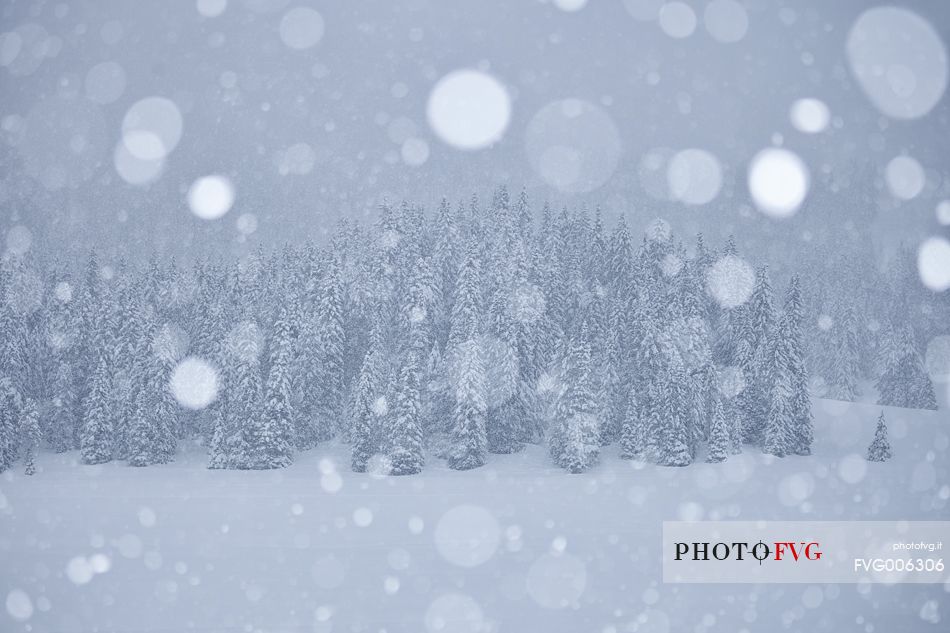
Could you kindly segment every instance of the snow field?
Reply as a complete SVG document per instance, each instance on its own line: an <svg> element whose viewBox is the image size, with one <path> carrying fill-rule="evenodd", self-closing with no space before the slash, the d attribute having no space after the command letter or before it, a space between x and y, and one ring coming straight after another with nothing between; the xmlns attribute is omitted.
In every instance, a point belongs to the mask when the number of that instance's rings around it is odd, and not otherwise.
<svg viewBox="0 0 950 633"><path fill-rule="evenodd" d="M670 468L619 460L614 446L606 450L600 464L585 475L570 475L552 464L544 447L530 446L522 454L494 455L484 468L458 472L431 456L422 476L390 477L350 473L348 447L332 442L300 455L292 467L274 471L208 471L202 446L185 445L174 463L137 470L118 463L79 466L77 453L39 455L36 477L8 471L0 479L0 596L6 599L2 631L300 631L633 631L642 632L775 630L936 631L950 606L950 578L942 586L822 585L663 585L659 549L663 519L947 520L950 483L947 458L950 430L945 413L886 408L894 459L883 464L863 461L880 406L817 399L814 456L776 459L752 449L723 463Z"/></svg>

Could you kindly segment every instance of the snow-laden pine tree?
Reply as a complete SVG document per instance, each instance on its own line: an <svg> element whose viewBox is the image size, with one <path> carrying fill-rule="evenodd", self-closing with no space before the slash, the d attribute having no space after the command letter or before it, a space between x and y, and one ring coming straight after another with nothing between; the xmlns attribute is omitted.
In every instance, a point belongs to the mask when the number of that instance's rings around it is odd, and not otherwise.
<svg viewBox="0 0 950 633"><path fill-rule="evenodd" d="M246 468L254 469L269 469L286 467L293 463L294 441L293 437L294 427L291 399L291 379L290 375L294 338L289 306L283 305L279 311L269 348L268 374L264 394L264 399L261 413L246 418L243 435L247 448Z"/></svg>
<svg viewBox="0 0 950 633"><path fill-rule="evenodd" d="M297 435L298 447L302 449L310 448L320 441L328 440L336 434L339 428L345 400L345 378L344 374L345 352L344 304L345 292L339 264L336 257L331 255L326 260L324 273L320 283L315 319L309 324L301 341L303 366L302 396L299 417L301 424Z"/></svg>
<svg viewBox="0 0 950 633"><path fill-rule="evenodd" d="M14 465L18 455L18 416L21 405L21 399L19 393L14 387L12 381L4 375L0 375L0 473Z"/></svg>
<svg viewBox="0 0 950 633"><path fill-rule="evenodd" d="M133 400L128 422L128 462L130 466L143 467L156 463L155 449L155 441L153 429L153 421L149 413L149 400L147 391L141 387L136 390Z"/></svg>
<svg viewBox="0 0 950 633"><path fill-rule="evenodd" d="M791 390L788 407L790 437L789 452L798 455L809 455L814 438L814 432L808 381L808 374L804 359L803 310L799 277L792 276L785 298L783 310L787 326L788 345L787 350L789 366Z"/></svg>
<svg viewBox="0 0 950 633"><path fill-rule="evenodd" d="M87 464L99 464L110 461L113 457L113 441L112 414L109 410L112 380L109 366L105 357L100 357L91 381L91 387L86 397L83 409L84 413L80 435L80 446L82 461Z"/></svg>
<svg viewBox="0 0 950 633"><path fill-rule="evenodd" d="M709 432L706 461L710 463L718 463L726 460L731 451L731 440L729 423L725 415L724 409L720 398L716 398L714 403L713 410Z"/></svg>
<svg viewBox="0 0 950 633"><path fill-rule="evenodd" d="M937 403L932 382L924 367L923 362L914 342L913 335L907 327L900 336L899 351L890 360L884 372L877 381L878 405L909 408L937 410Z"/></svg>
<svg viewBox="0 0 950 633"><path fill-rule="evenodd" d="M619 380L611 365L615 355L614 351L615 337L611 325L610 299L607 288L601 281L606 277L602 261L600 267L594 270L586 270L585 275L589 278L584 283L590 285L590 299L583 311L583 323L588 329L591 348L591 386L598 406L599 440L602 446L607 445L616 440L619 434L619 421L612 417L614 410L611 396L616 394L616 384ZM605 252L596 257L606 257ZM591 258L596 258L592 253Z"/></svg>
<svg viewBox="0 0 950 633"><path fill-rule="evenodd" d="M457 279L452 318L452 324L447 351L451 359L455 398L452 446L449 457L449 465L454 469L462 470L483 466L487 460L486 409L486 377L480 333L480 275L476 243L471 241Z"/></svg>
<svg viewBox="0 0 950 633"><path fill-rule="evenodd" d="M858 381L860 374L859 356L860 352L857 320L853 308L849 306L840 305L834 316L833 333L834 346L828 382L828 397L835 399L850 401L855 400L860 393L858 386Z"/></svg>
<svg viewBox="0 0 950 633"><path fill-rule="evenodd" d="M628 414L625 424L630 423L641 426L635 430L638 441L639 452L648 461L655 461L663 443L667 416L666 402L664 395L668 387L669 351L663 343L662 337L647 319L640 323L645 329L642 340L637 342L636 353L635 375L630 379L632 384L630 398L638 405L639 413L636 421ZM636 451L629 456L636 455Z"/></svg>
<svg viewBox="0 0 950 633"><path fill-rule="evenodd" d="M680 467L692 464L691 438L689 392L690 387L687 376L681 360L674 353L660 383L661 387L657 392L661 405L656 409L663 412L664 427L661 436L662 440L658 447L656 460L659 465Z"/></svg>
<svg viewBox="0 0 950 633"><path fill-rule="evenodd" d="M20 413L20 442L24 454L25 470L26 475L35 475L35 460L42 438L39 421L39 415L36 403L32 398L26 398L23 403L22 409Z"/></svg>
<svg viewBox="0 0 950 633"><path fill-rule="evenodd" d="M155 463L167 463L173 461L177 450L179 421L178 417L180 410L170 390L170 382L173 365L182 352L175 346L179 343L176 339L177 334L170 326L166 325L156 330L151 342L151 353L144 360L143 372L144 380L140 385L145 389L148 400L154 444L153 448Z"/></svg>
<svg viewBox="0 0 950 633"><path fill-rule="evenodd" d="M476 339L480 333L480 325L481 321L480 308L482 302L480 261L476 244L474 242L469 245L457 276L455 290L453 297L453 308L450 332L447 349L451 349L462 343Z"/></svg>
<svg viewBox="0 0 950 633"><path fill-rule="evenodd" d="M115 370L114 392L112 408L116 414L114 424L116 440L114 458L118 460L130 458L130 436L137 389L135 372L140 359L138 354L139 339L144 300L141 293L127 278L122 277L122 287L118 290L119 298L116 306L116 331L113 338L114 351L112 357Z"/></svg>
<svg viewBox="0 0 950 633"><path fill-rule="evenodd" d="M482 360L480 347L477 340L469 340L456 346L454 353L455 406L453 416L454 422L452 444L448 460L449 466L457 470L465 470L482 466L487 462L486 405L484 398L485 390L485 371Z"/></svg>
<svg viewBox="0 0 950 633"><path fill-rule="evenodd" d="M625 400L627 407L622 417L619 442L621 459L640 459L643 455L644 447L645 424L643 418L645 408L641 407L636 390L632 389Z"/></svg>
<svg viewBox="0 0 950 633"><path fill-rule="evenodd" d="M379 401L385 397L386 388L383 380L387 372L379 328L375 327L371 338L370 347L365 354L354 392L354 401L351 408L352 416L352 440L351 467L354 472L365 472L369 461L373 456L381 452L381 421Z"/></svg>
<svg viewBox="0 0 950 633"><path fill-rule="evenodd" d="M769 454L782 457L792 452L792 419L790 403L793 390L791 347L792 337L788 320L784 315L772 335L770 343L770 353L766 368L767 374L766 380L769 385L770 402L764 428L763 443L763 452Z"/></svg>
<svg viewBox="0 0 950 633"><path fill-rule="evenodd" d="M590 337L586 325L571 345L566 364L566 387L557 405L556 416L551 433L549 449L554 462L571 473L580 473L586 471L598 461L600 448L600 408L594 397L592 379Z"/></svg>
<svg viewBox="0 0 950 633"><path fill-rule="evenodd" d="M52 379L51 389L52 395L50 412L50 435L52 447L58 454L78 447L79 427L79 419L77 414L79 406L76 396L76 378L73 372L73 366L69 361L64 359L55 369Z"/></svg>
<svg viewBox="0 0 950 633"><path fill-rule="evenodd" d="M489 312L489 331L492 336L482 339L485 344L485 364L490 392L489 399L494 405L486 413L486 434L489 452L504 454L518 452L524 447L523 441L528 434L529 421L526 412L520 406L520 394L518 390L520 375L520 366L517 353L519 340L517 323L512 317L509 303L512 297L506 288L499 288L495 293Z"/></svg>
<svg viewBox="0 0 950 633"><path fill-rule="evenodd" d="M57 283L47 308L48 312L45 324L45 338L50 366L47 372L48 395L49 401L47 435L51 447L58 453L78 448L79 415L80 405L77 399L77 386L79 381L75 373L76 361L78 321L74 312L74 300L72 287L64 277L58 274L53 278L62 280Z"/></svg>
<svg viewBox="0 0 950 633"><path fill-rule="evenodd" d="M27 357L27 340L28 336L27 321L22 314L18 314L6 296L0 296L0 376L5 376L10 382L12 388L22 395L25 387L26 371L29 365ZM5 295L12 294L16 290L5 288L11 281L7 279L10 275L9 271L3 270L3 276L0 280L0 291ZM8 265L5 261L2 265L4 268Z"/></svg>
<svg viewBox="0 0 950 633"><path fill-rule="evenodd" d="M442 306L440 301L441 295L430 259L426 257L418 257L413 264L406 294L401 299L401 331L402 345L425 357L435 341L435 325L443 320L441 316Z"/></svg>
<svg viewBox="0 0 950 633"><path fill-rule="evenodd" d="M608 445L622 438L625 430L625 417L630 409L631 381L626 371L628 365L623 357L623 338L620 331L621 321L618 298L610 297L610 316L606 355L606 370L604 390L606 412L601 431L601 445ZM637 394L633 393L634 401ZM635 401L633 411L636 411Z"/></svg>
<svg viewBox="0 0 950 633"><path fill-rule="evenodd" d="M421 380L419 362L415 352L408 352L400 370L395 390L393 411L388 420L389 427L388 432L391 468L390 473L394 475L407 475L421 472L425 461L423 449L420 384Z"/></svg>
<svg viewBox="0 0 950 633"><path fill-rule="evenodd" d="M770 345L776 320L771 285L767 268L763 267L756 270L756 280L752 295L742 312L739 340L736 347L736 363L745 376L746 386L737 396L737 404L742 413L744 442L760 444L764 441L765 426L772 404L772 386L770 380Z"/></svg>
<svg viewBox="0 0 950 633"><path fill-rule="evenodd" d="M229 439L234 433L234 425L227 417L227 412L230 407L225 399L226 395L223 391L220 384L218 397L211 407L210 418L212 428L208 451L208 469L228 469L230 465Z"/></svg>
<svg viewBox="0 0 950 633"><path fill-rule="evenodd" d="M245 469L252 468L256 461L251 442L257 441L258 437L257 433L262 415L262 389L259 358L249 356L236 356L233 361L233 381L229 381L231 392L228 399L229 407L228 415L239 425L238 431L228 439L229 468Z"/></svg>
<svg viewBox="0 0 950 633"><path fill-rule="evenodd" d="M444 348L448 338L453 300L453 293L460 264L459 231L456 219L447 200L442 198L435 222L432 253L434 272L440 295L439 302L443 308L434 326L435 339L440 350Z"/></svg>
<svg viewBox="0 0 950 633"><path fill-rule="evenodd" d="M122 409L123 420L122 427L123 454L132 466L144 466L173 461L176 452L179 408L170 390L171 364L180 355L179 342L176 330L169 326L158 327L154 308L148 302L142 301L129 317L136 321L131 349L132 359L128 360L131 367L130 386L124 390L126 400ZM114 457L119 458L117 450Z"/></svg>
<svg viewBox="0 0 950 633"><path fill-rule="evenodd" d="M884 412L882 411L878 420L874 438L868 449L867 456L867 461L879 462L883 462L888 460L892 457L892 453L888 438Z"/></svg>

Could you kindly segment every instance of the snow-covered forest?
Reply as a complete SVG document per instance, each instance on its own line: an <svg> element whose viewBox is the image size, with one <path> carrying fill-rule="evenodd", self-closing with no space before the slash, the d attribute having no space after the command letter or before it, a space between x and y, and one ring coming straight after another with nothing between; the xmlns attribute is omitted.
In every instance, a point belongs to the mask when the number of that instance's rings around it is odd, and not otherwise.
<svg viewBox="0 0 950 633"><path fill-rule="evenodd" d="M674 235L665 220L653 220L643 236L632 233L622 215L616 226L606 226L599 211L554 209L499 187L490 200L445 201L430 214L411 204L385 205L371 226L342 221L327 245L288 246L238 261L208 260L185 266L153 259L146 265L89 257L80 267L33 257L7 259L3 265L1 466L6 469L22 458L30 472L36 449L46 445L59 452L78 449L87 465L120 460L137 467L172 461L182 438L199 438L208 449L208 468L267 469L291 465L296 454L336 437L351 445L353 470L400 475L422 472L427 459L440 458L459 470L481 467L495 454L517 452L529 443L545 443L554 463L575 474L596 464L602 445L619 444L621 457L683 467L700 458L716 463L746 449L781 456L810 454L813 437L810 393L851 401L872 383L882 405L936 409L935 393L924 364L922 343L936 335L925 318L916 324L893 310L913 302L945 316L947 298L925 291L909 298L917 272L905 252L875 281L843 292L806 268L773 280L768 267L746 259L732 238L722 245Z"/></svg>
<svg viewBox="0 0 950 633"><path fill-rule="evenodd" d="M950 3L922 0L234 0L0 0L0 633L776 633L932 633L950 618L945 540L950 530L950 54ZM770 547L775 558L740 553Z"/></svg>

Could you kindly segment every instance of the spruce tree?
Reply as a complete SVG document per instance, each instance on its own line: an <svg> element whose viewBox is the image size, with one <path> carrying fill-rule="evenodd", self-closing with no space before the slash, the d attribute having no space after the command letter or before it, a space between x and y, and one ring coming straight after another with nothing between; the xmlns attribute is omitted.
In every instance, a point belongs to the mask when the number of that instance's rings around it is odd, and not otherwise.
<svg viewBox="0 0 950 633"><path fill-rule="evenodd" d="M787 350L791 392L788 403L789 427L790 436L789 452L798 455L809 455L814 438L814 432L808 381L808 374L804 359L804 340L802 327L803 317L803 307L799 279L794 275L787 291L783 309L787 326L788 346Z"/></svg>
<svg viewBox="0 0 950 633"><path fill-rule="evenodd" d="M900 351L892 357L881 377L877 380L878 405L920 409L938 410L937 403L932 382L924 367L923 362L913 340L912 334L905 330L900 339L899 347Z"/></svg>
<svg viewBox="0 0 950 633"><path fill-rule="evenodd" d="M730 453L734 455L741 454L744 442L742 415L741 411L736 404L736 398L729 398L724 406L724 410L730 437Z"/></svg>
<svg viewBox="0 0 950 633"><path fill-rule="evenodd" d="M146 359L144 370L145 381L142 387L146 390L154 442L153 451L155 463L167 463L173 461L177 448L180 409L170 390L170 382L173 359L169 352L158 349L167 339L163 336L159 336L153 341L152 352Z"/></svg>
<svg viewBox="0 0 950 633"><path fill-rule="evenodd" d="M448 462L450 467L457 470L466 470L482 466L487 462L487 441L485 420L486 406L484 399L485 387L485 372L478 343L474 339L458 345L455 352L456 377L453 440Z"/></svg>
<svg viewBox="0 0 950 633"><path fill-rule="evenodd" d="M452 447L449 457L450 468L461 470L483 466L486 461L487 446L486 423L486 372L482 355L484 351L479 339L480 327L479 309L480 305L480 278L476 242L472 240L457 279L449 341L449 351L454 372L455 394L454 421Z"/></svg>
<svg viewBox="0 0 950 633"><path fill-rule="evenodd" d="M791 338L790 326L787 318L783 316L770 341L770 353L767 365L764 369L769 389L770 402L764 428L763 445L763 452L782 457L792 452L792 432L791 399L792 395Z"/></svg>
<svg viewBox="0 0 950 633"><path fill-rule="evenodd" d="M344 313L344 289L338 263L335 257L330 257L322 283L317 318L317 361L319 365L319 382L309 384L309 388L316 392L316 400L313 412L316 417L316 441L328 440L335 435L340 424L345 398L344 363L345 348Z"/></svg>
<svg viewBox="0 0 950 633"><path fill-rule="evenodd" d="M354 393L354 400L352 408L352 433L353 443L351 457L351 467L354 472L365 472L370 458L380 452L380 420L377 411L377 400L385 395L384 375L385 371L381 339L378 326L371 337L370 347L365 354Z"/></svg>
<svg viewBox="0 0 950 633"><path fill-rule="evenodd" d="M11 380L4 375L0 375L0 473L14 465L18 455L18 428L17 417L21 406L19 392L14 388Z"/></svg>
<svg viewBox="0 0 950 633"><path fill-rule="evenodd" d="M621 459L638 459L642 457L644 450L644 423L642 417L644 412L639 403L635 390L632 389L626 400L627 408L622 418L620 436Z"/></svg>
<svg viewBox="0 0 950 633"><path fill-rule="evenodd" d="M229 399L229 415L239 426L238 431L231 436L228 443L229 468L247 469L255 467L257 459L253 452L253 444L259 440L260 417L262 416L262 391L259 360L255 358L245 356L234 359L234 378Z"/></svg>
<svg viewBox="0 0 950 633"><path fill-rule="evenodd" d="M709 433L706 461L710 463L718 463L726 460L731 451L731 441L729 424L725 414L721 398L716 398L715 400Z"/></svg>
<svg viewBox="0 0 950 633"><path fill-rule="evenodd" d="M469 247L457 277L454 295L450 334L448 342L448 349L452 349L468 341L474 341L480 333L480 308L481 304L480 277L480 268L476 245L473 241Z"/></svg>
<svg viewBox="0 0 950 633"><path fill-rule="evenodd" d="M35 464L35 459L42 438L39 423L39 415L37 409L36 402L32 398L28 398L24 401L20 417L20 426L21 444L24 450L25 470L25 475L32 475L36 473Z"/></svg>
<svg viewBox="0 0 950 633"><path fill-rule="evenodd" d="M599 416L600 409L594 397L592 381L590 341L588 329L583 327L578 340L573 343L567 361L567 386L558 404L556 413L557 417L552 434L550 446L551 455L556 464L572 473L580 473L589 469L599 458L600 441Z"/></svg>
<svg viewBox="0 0 950 633"><path fill-rule="evenodd" d="M262 411L259 416L252 416L245 420L244 436L248 452L247 467L254 469L269 469L286 467L293 463L293 417L290 396L290 367L292 355L293 333L288 306L281 307L275 326L270 346L269 370L265 389Z"/></svg>
<svg viewBox="0 0 950 633"><path fill-rule="evenodd" d="M344 301L345 293L338 258L332 255L326 258L325 267L316 294L315 316L304 323L300 339L301 351L297 376L296 400L298 405L296 411L297 429L295 434L298 448L303 451L333 437L339 429L342 418L345 400L345 367L346 355L344 317Z"/></svg>
<svg viewBox="0 0 950 633"><path fill-rule="evenodd" d="M877 423L874 440L869 446L867 454L867 460L874 462L883 462L888 460L892 457L892 453L887 434L884 412L882 411Z"/></svg>
<svg viewBox="0 0 950 633"><path fill-rule="evenodd" d="M860 375L859 356L860 351L858 338L857 321L853 309L849 306L839 308L834 318L834 347L830 371L828 378L829 392L827 397L848 401L854 401L860 393L858 386L858 379Z"/></svg>
<svg viewBox="0 0 950 633"><path fill-rule="evenodd" d="M401 369L396 387L394 409L393 414L390 418L389 439L391 475L407 475L422 472L424 461L421 414L420 373L419 363L415 353L411 352L406 355L405 361Z"/></svg>
<svg viewBox="0 0 950 633"><path fill-rule="evenodd" d="M689 401L689 387L682 363L677 356L673 356L670 364L662 378L661 388L656 391L660 401L657 411L663 411L665 423L657 455L657 464L678 467L689 465L692 461Z"/></svg>
<svg viewBox="0 0 950 633"><path fill-rule="evenodd" d="M488 396L494 405L488 410L486 418L486 434L489 452L504 454L518 452L524 447L523 440L528 434L529 414L523 407L524 403L520 399L523 394L519 392L520 366L518 359L519 334L518 325L511 316L508 304L509 294L506 288L499 288L496 292L489 311L491 337L483 339L485 346L485 365L490 392Z"/></svg>
<svg viewBox="0 0 950 633"><path fill-rule="evenodd" d="M212 430L208 452L208 469L225 469L230 467L229 440L234 431L233 426L227 418L228 407L221 392L213 406L210 414Z"/></svg>
<svg viewBox="0 0 950 633"><path fill-rule="evenodd" d="M77 413L79 408L76 396L76 385L77 381L72 370L72 364L64 358L54 371L52 382L52 406L50 412L51 439L52 447L59 454L78 447L79 431L79 420Z"/></svg>
<svg viewBox="0 0 950 633"><path fill-rule="evenodd" d="M760 444L764 441L765 427L772 408L771 359L771 342L776 319L771 285L767 269L763 267L756 271L756 281L752 296L742 313L739 340L736 347L737 363L745 376L746 386L737 397L737 404L740 408L744 424L743 433L745 442Z"/></svg>
<svg viewBox="0 0 950 633"><path fill-rule="evenodd" d="M104 357L100 357L91 381L91 386L83 407L84 415L80 437L80 447L83 464L99 464L110 461L113 457L113 440L112 415L108 408L110 403L111 376L107 362Z"/></svg>
<svg viewBox="0 0 950 633"><path fill-rule="evenodd" d="M139 388L134 396L130 413L128 445L128 465L139 467L147 466L157 462L154 452L155 442L151 416L149 414L149 399L145 389Z"/></svg>

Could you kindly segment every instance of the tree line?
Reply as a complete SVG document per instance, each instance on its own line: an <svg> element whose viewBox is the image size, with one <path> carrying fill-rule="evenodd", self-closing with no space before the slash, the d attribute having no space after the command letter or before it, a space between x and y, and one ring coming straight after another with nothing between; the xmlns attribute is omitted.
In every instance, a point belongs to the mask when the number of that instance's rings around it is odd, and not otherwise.
<svg viewBox="0 0 950 633"><path fill-rule="evenodd" d="M486 205L476 197L453 206L445 200L431 217L414 204L384 205L372 226L342 221L325 245L288 246L235 261L207 259L186 266L153 258L143 265L89 256L78 271L56 260L10 258L0 267L0 346L0 470L22 457L30 464L41 444L60 452L78 449L85 464L122 460L135 467L170 462L183 438L200 438L208 450L208 468L258 469L288 467L297 453L337 437L351 447L353 471L377 470L398 475L422 472L427 457L444 458L453 469L478 468L493 454L518 452L527 444L546 444L554 463L570 472L584 472L598 461L602 447L617 443L621 457L683 467L700 458L716 463L751 447L776 456L809 455L813 441L808 350L820 286L804 290L799 276L791 275L777 299L767 266L752 270L732 239L714 250L699 235L688 248L660 219L637 241L622 216L614 227L606 227L600 211L532 209L524 192L513 199L500 187ZM933 391L912 332L896 329L879 348L881 403L936 408ZM206 407L178 397L172 386L184 361L191 359L210 369L215 380L185 387L208 390ZM841 360L835 373L857 381L860 371Z"/></svg>

